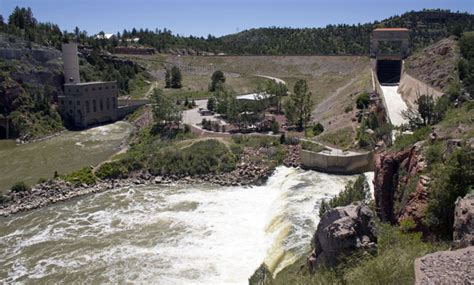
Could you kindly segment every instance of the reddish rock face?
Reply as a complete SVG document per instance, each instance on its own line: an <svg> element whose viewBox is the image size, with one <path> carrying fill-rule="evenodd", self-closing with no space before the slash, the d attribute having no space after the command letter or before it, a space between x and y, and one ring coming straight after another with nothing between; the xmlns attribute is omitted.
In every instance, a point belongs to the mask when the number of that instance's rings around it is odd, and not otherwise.
<svg viewBox="0 0 474 285"><path fill-rule="evenodd" d="M415 222L415 227L413 230L421 232L425 235L428 234L428 229L424 226L423 221L428 202L428 190L430 178L426 176L421 176L417 183L415 192L411 193L405 206L401 211L396 222L400 224L403 220L411 220Z"/></svg>
<svg viewBox="0 0 474 285"><path fill-rule="evenodd" d="M425 163L421 153L421 144L416 144L412 147L402 151L391 153L380 153L375 156L374 185L374 193L377 212L378 217L383 221L387 221L393 223L397 222L397 213L394 213L394 207L395 197L400 196L395 194L401 184L406 184L410 178L414 177L424 169ZM414 202L421 200L414 197L425 197L421 194L409 198L409 202L414 201L406 204L414 207ZM407 174L401 176L401 170ZM417 192L411 194L416 194Z"/></svg>

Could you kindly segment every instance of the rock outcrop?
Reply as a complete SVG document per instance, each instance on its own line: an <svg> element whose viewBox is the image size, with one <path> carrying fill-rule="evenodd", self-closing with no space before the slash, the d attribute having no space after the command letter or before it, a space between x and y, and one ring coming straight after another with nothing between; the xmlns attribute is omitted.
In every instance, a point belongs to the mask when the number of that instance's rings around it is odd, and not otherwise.
<svg viewBox="0 0 474 285"><path fill-rule="evenodd" d="M358 202L347 206L334 208L323 215L315 233L312 241L314 249L307 261L309 270L313 272L318 266L322 265L335 266L342 258L359 250L371 250L375 248L377 238L375 230L374 215L371 209L367 206Z"/></svg>
<svg viewBox="0 0 474 285"><path fill-rule="evenodd" d="M411 177L414 177L418 174L425 168L426 164L421 152L421 143L417 143L412 147L402 151L391 153L380 153L375 156L374 185L374 194L378 217L383 221L396 222L397 218L394 212L394 204L397 190L400 184L402 183L406 184ZM399 175L402 169L405 175Z"/></svg>
<svg viewBox="0 0 474 285"><path fill-rule="evenodd" d="M428 190L429 184L431 180L429 177L422 175L417 182L415 192L409 194L408 199L405 205L397 218L397 223L401 224L405 220L411 220L415 223L415 227L411 230L421 232L425 235L428 235L428 230L423 222L423 218L425 217L425 211L428 205Z"/></svg>
<svg viewBox="0 0 474 285"><path fill-rule="evenodd" d="M470 247L453 251L442 251L427 255L415 260L415 284L419 285L438 284L471 284L474 280L474 246L470 246Z"/></svg>
<svg viewBox="0 0 474 285"><path fill-rule="evenodd" d="M463 198L458 198L456 202L455 211L453 230L453 239L452 248L457 249L462 248L470 246L474 246L474 193L472 193ZM474 260L474 255L472 257Z"/></svg>

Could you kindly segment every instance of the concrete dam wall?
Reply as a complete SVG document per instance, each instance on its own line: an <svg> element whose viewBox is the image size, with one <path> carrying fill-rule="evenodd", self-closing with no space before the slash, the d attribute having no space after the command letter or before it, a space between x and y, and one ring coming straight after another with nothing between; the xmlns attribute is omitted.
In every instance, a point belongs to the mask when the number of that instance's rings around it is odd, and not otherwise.
<svg viewBox="0 0 474 285"><path fill-rule="evenodd" d="M316 152L305 150L301 150L301 168L317 170L323 172L339 174L357 174L370 171L373 171L374 165L374 159L373 152L357 153L342 155L329 154L321 152Z"/></svg>

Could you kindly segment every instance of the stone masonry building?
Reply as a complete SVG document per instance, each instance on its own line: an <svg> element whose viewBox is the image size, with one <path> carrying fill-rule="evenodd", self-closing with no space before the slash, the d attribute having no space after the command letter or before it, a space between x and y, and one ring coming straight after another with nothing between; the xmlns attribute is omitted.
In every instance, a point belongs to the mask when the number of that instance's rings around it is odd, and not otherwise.
<svg viewBox="0 0 474 285"><path fill-rule="evenodd" d="M117 99L119 91L116 81L106 82L88 82L80 83L79 64L77 53L77 43L62 44L64 67L64 75L65 79L64 90L64 95L59 97L59 108L62 115L76 128L85 128L89 126L114 121L118 119L118 104Z"/></svg>

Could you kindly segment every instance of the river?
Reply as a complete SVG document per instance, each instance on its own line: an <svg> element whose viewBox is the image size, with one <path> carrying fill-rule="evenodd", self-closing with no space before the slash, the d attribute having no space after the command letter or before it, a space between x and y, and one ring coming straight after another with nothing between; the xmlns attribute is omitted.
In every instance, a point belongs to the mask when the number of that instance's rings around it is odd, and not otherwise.
<svg viewBox="0 0 474 285"><path fill-rule="evenodd" d="M74 132L70 131L66 131L54 137L40 141L21 145L17 145L13 140L0 140L0 193L10 187L16 182L21 180L29 184L35 184L39 178L52 178L55 171L64 174L89 165L95 165L106 159L118 150L122 142L128 137L132 130L132 125L124 121L120 121L115 123Z"/></svg>
<svg viewBox="0 0 474 285"><path fill-rule="evenodd" d="M355 176L339 176L279 166L264 186L254 187L222 187L206 185L186 186L180 185L140 186L109 191L9 217L0 217L0 282L53 283L126 283L130 282L164 284L246 284L256 268L264 261L275 273L309 250L311 238L318 222L319 203L321 199L333 197Z"/></svg>

